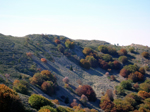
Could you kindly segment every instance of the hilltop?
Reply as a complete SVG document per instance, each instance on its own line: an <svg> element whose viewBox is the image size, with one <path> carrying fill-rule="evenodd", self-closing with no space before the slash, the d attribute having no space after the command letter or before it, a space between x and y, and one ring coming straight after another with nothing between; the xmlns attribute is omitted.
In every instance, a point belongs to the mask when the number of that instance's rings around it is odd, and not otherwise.
<svg viewBox="0 0 150 112"><path fill-rule="evenodd" d="M99 111L103 111L99 107L100 101L103 97L104 93L108 90L116 90L116 88L121 82L127 80L128 76L123 77L119 72L124 68L129 69L129 65L133 65L130 69L137 68L134 72L136 71L140 72L139 68L143 67L146 74L141 76L145 77L142 80L138 79L139 84L144 82L144 80L149 79L150 74L149 70L150 62L150 57L143 57L142 53L146 52L150 55L150 48L147 46L138 45L134 44L127 46L121 46L113 45L109 43L104 41L94 40L73 40L69 38L64 36L54 35L49 35L39 34L27 35L23 37L19 37L7 36L0 33L0 71L1 83L3 83L9 87L14 88L13 82L16 80L24 80L29 83L30 88L29 91L30 94L25 95L19 92L18 93L22 101L27 108L31 111L31 105L27 102L32 93L41 94L45 97L51 100L57 99L59 101L61 106L69 107L75 98L79 104L81 104L82 108L92 108ZM57 82L53 81L53 83L57 83L57 90L55 94L50 96L44 93L44 92L38 84L31 83L31 79L36 73L40 73L44 70L48 70L57 78ZM80 100L80 96L75 91L77 87L83 85L90 85L96 93L97 100L94 102L89 101L85 106ZM65 85L63 80L66 76L70 82ZM63 95L69 99L67 104L62 97ZM122 61L121 56L125 56L127 60L126 62ZM128 94L135 90L127 90L124 94ZM119 94L114 98L123 98L123 96ZM112 79L112 75L116 79L114 80ZM32 111L38 111L32 108ZM132 86L135 82L132 82ZM7 74L9 74L7 78Z"/></svg>

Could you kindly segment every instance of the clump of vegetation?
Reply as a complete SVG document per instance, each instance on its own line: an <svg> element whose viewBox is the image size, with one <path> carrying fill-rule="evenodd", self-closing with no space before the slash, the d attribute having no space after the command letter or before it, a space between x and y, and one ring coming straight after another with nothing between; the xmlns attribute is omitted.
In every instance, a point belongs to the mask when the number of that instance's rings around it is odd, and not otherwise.
<svg viewBox="0 0 150 112"><path fill-rule="evenodd" d="M146 58L149 58L150 54L149 53L144 51L141 55Z"/></svg>
<svg viewBox="0 0 150 112"><path fill-rule="evenodd" d="M74 48L74 44L76 43L72 42L70 41L72 40L67 39L65 43L65 46L68 48L73 49Z"/></svg>
<svg viewBox="0 0 150 112"><path fill-rule="evenodd" d="M126 56L120 56L119 59L120 62L124 64L124 62L125 64L128 60Z"/></svg>
<svg viewBox="0 0 150 112"><path fill-rule="evenodd" d="M40 95L34 94L32 94L29 98L28 103L34 108L38 110L39 109L41 109L39 108L47 105L50 105L52 108L54 105L51 101L44 97Z"/></svg>
<svg viewBox="0 0 150 112"><path fill-rule="evenodd" d="M134 49L135 51L134 47L130 47L129 50L129 52L134 53L135 52Z"/></svg>
<svg viewBox="0 0 150 112"><path fill-rule="evenodd" d="M19 98L18 94L11 89L5 85L4 84L0 84L0 111L3 112L25 112L25 109L22 103L21 102L20 98Z"/></svg>
<svg viewBox="0 0 150 112"><path fill-rule="evenodd" d="M91 101L96 101L96 95L94 91L91 87L92 86L87 85L83 85L82 87L76 89L76 92L80 97L83 93L86 97L87 95L88 100Z"/></svg>
<svg viewBox="0 0 150 112"><path fill-rule="evenodd" d="M93 51L91 48L85 47L82 52L84 53L82 54L89 55L94 52Z"/></svg>
<svg viewBox="0 0 150 112"><path fill-rule="evenodd" d="M92 56L86 56L85 60L87 60L90 64L91 67L97 67L98 64L96 59Z"/></svg>
<svg viewBox="0 0 150 112"><path fill-rule="evenodd" d="M83 59L80 60L80 65L85 68L88 69L90 69L90 64L87 60Z"/></svg>
<svg viewBox="0 0 150 112"><path fill-rule="evenodd" d="M51 112L57 112L57 109L54 108L48 105L46 106L41 107L39 111L42 110L46 109L50 111Z"/></svg>
<svg viewBox="0 0 150 112"><path fill-rule="evenodd" d="M48 61L44 58L41 58L41 62L47 63L46 62Z"/></svg>
<svg viewBox="0 0 150 112"><path fill-rule="evenodd" d="M63 82L67 84L69 83L69 79L70 78L66 77L64 79L63 77Z"/></svg>
<svg viewBox="0 0 150 112"><path fill-rule="evenodd" d="M16 90L14 91L19 92L23 94L28 94L29 93L28 89L29 87L28 83L24 80L20 80L19 82L19 80L15 80L13 83L13 90Z"/></svg>
<svg viewBox="0 0 150 112"><path fill-rule="evenodd" d="M127 50L123 48L119 51L120 56L121 55L127 55Z"/></svg>
<svg viewBox="0 0 150 112"><path fill-rule="evenodd" d="M55 42L56 44L60 44L61 43L59 39L56 39Z"/></svg>
<svg viewBox="0 0 150 112"><path fill-rule="evenodd" d="M64 53L65 49L64 46L63 46L60 44L58 44L57 47L58 51L61 51L59 52Z"/></svg>

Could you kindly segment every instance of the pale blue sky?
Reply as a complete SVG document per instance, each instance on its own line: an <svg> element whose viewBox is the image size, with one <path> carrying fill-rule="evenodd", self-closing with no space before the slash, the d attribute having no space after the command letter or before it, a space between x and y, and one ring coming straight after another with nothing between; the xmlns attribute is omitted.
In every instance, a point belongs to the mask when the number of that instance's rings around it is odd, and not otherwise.
<svg viewBox="0 0 150 112"><path fill-rule="evenodd" d="M48 34L52 34L63 35L73 39L87 39L91 40L92 39L103 40L109 42L113 44L119 43L121 45L128 45L132 43L146 45L150 46L150 0L0 0L0 33L8 35L19 36L24 36L28 34L42 34L40 33Z"/></svg>

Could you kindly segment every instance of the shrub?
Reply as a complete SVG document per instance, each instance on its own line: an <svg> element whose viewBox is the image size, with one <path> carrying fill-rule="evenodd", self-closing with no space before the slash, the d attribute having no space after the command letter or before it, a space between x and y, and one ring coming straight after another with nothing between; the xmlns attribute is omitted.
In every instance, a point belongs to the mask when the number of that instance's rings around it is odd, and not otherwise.
<svg viewBox="0 0 150 112"><path fill-rule="evenodd" d="M81 96L83 93L86 97L87 95L88 100L91 101L95 101L96 99L96 95L94 91L91 87L92 86L87 85L83 85L81 88L77 88L76 91L79 96Z"/></svg>
<svg viewBox="0 0 150 112"><path fill-rule="evenodd" d="M146 83L142 83L139 85L139 89L142 91L150 92L150 84Z"/></svg>
<svg viewBox="0 0 150 112"><path fill-rule="evenodd" d="M137 71L138 71L139 67L135 64L136 65L128 65L124 66L124 69L128 70L129 75L131 73L133 73Z"/></svg>
<svg viewBox="0 0 150 112"><path fill-rule="evenodd" d="M73 101L70 105L70 107L74 108L73 107L78 105L75 98L74 100L73 98Z"/></svg>
<svg viewBox="0 0 150 112"><path fill-rule="evenodd" d="M137 83L136 82L133 86L134 89L137 90L139 89L139 84Z"/></svg>
<svg viewBox="0 0 150 112"><path fill-rule="evenodd" d="M32 94L29 98L28 102L33 108L40 109L40 107L48 105L53 106L55 105L51 102L51 101L44 97L40 95L34 94Z"/></svg>
<svg viewBox="0 0 150 112"><path fill-rule="evenodd" d="M64 79L63 77L63 82L68 84L69 83L69 79L70 78L66 77Z"/></svg>
<svg viewBox="0 0 150 112"><path fill-rule="evenodd" d="M150 94L148 92L144 91L140 91L138 92L138 96L139 96L143 99L150 98Z"/></svg>
<svg viewBox="0 0 150 112"><path fill-rule="evenodd" d="M120 62L124 64L124 62L125 64L128 60L126 56L120 56L119 59Z"/></svg>
<svg viewBox="0 0 150 112"><path fill-rule="evenodd" d="M100 108L104 110L108 110L108 112L110 112L114 106L114 103L112 101L105 99L107 100L102 100L104 101L100 103Z"/></svg>
<svg viewBox="0 0 150 112"><path fill-rule="evenodd" d="M127 55L127 50L123 48L119 51L120 55Z"/></svg>
<svg viewBox="0 0 150 112"><path fill-rule="evenodd" d="M121 86L116 86L116 94L120 95L124 95L125 93L125 91L123 87Z"/></svg>
<svg viewBox="0 0 150 112"><path fill-rule="evenodd" d="M90 69L90 64L87 60L83 59L80 60L80 65L85 68L88 69Z"/></svg>
<svg viewBox="0 0 150 112"><path fill-rule="evenodd" d="M115 99L114 102L117 112L126 112L133 111L134 108L133 107L130 103L124 100L119 99Z"/></svg>
<svg viewBox="0 0 150 112"><path fill-rule="evenodd" d="M31 52L27 52L26 54L28 57L32 57L33 54Z"/></svg>
<svg viewBox="0 0 150 112"><path fill-rule="evenodd" d="M82 103L87 103L88 99L83 93L81 96L81 99L80 99Z"/></svg>
<svg viewBox="0 0 150 112"><path fill-rule="evenodd" d="M20 83L17 84L16 83L13 87L13 91L14 90L17 92L19 92L23 94L28 94L28 90L27 86Z"/></svg>
<svg viewBox="0 0 150 112"><path fill-rule="evenodd" d="M132 82L137 82L138 80L138 76L134 73L130 73L130 75L128 75L128 79L134 81Z"/></svg>
<svg viewBox="0 0 150 112"><path fill-rule="evenodd" d="M30 77L30 83L34 85L36 84L40 86L41 86L41 85L44 81L43 76L39 73L35 73L31 79Z"/></svg>
<svg viewBox="0 0 150 112"><path fill-rule="evenodd" d="M117 55L117 53L116 49L110 47L106 48L108 49L108 53L112 55Z"/></svg>
<svg viewBox="0 0 150 112"><path fill-rule="evenodd" d="M52 81L47 81L43 82L43 84L41 86L41 88L46 94L51 95L55 93L55 89Z"/></svg>
<svg viewBox="0 0 150 112"><path fill-rule="evenodd" d="M41 109L37 112L52 112L48 109Z"/></svg>
<svg viewBox="0 0 150 112"><path fill-rule="evenodd" d="M112 61L112 56L108 54L104 54L102 58L103 58L103 60L107 62Z"/></svg>
<svg viewBox="0 0 150 112"><path fill-rule="evenodd" d="M108 69L109 65L108 67L108 63L101 59L99 59L99 63L101 68L104 69Z"/></svg>
<svg viewBox="0 0 150 112"><path fill-rule="evenodd" d="M65 48L60 44L58 45L57 46L58 51L61 51L59 52L64 53Z"/></svg>
<svg viewBox="0 0 150 112"><path fill-rule="evenodd" d="M116 80L115 76L113 75L111 75L110 78L112 80Z"/></svg>
<svg viewBox="0 0 150 112"><path fill-rule="evenodd" d="M11 89L5 85L4 84L0 84L0 111L3 112L25 112L25 109L21 102L20 98L19 97L16 92L15 92Z"/></svg>
<svg viewBox="0 0 150 112"><path fill-rule="evenodd" d="M68 49L69 48L73 49L74 47L74 42L71 42L68 38L65 43L65 45Z"/></svg>
<svg viewBox="0 0 150 112"><path fill-rule="evenodd" d="M91 67L97 67L98 64L96 59L92 56L86 56L85 60L87 60L90 64Z"/></svg>
<svg viewBox="0 0 150 112"><path fill-rule="evenodd" d="M43 75L43 79L46 80L53 81L51 82L56 83L57 78L48 70L44 70L40 72L42 73L41 74Z"/></svg>
<svg viewBox="0 0 150 112"><path fill-rule="evenodd" d="M114 100L113 95L113 93L111 89L109 89L107 90L105 95L107 95L109 99L109 100L113 101Z"/></svg>
<svg viewBox="0 0 150 112"><path fill-rule="evenodd" d="M130 97L127 96L123 99L132 105L134 108L137 104L136 100Z"/></svg>
<svg viewBox="0 0 150 112"><path fill-rule="evenodd" d="M59 106L58 108L57 106L57 112L70 112L68 111L67 110L67 109L63 107Z"/></svg>
<svg viewBox="0 0 150 112"><path fill-rule="evenodd" d="M46 62L48 61L44 58L41 58L41 62L47 63Z"/></svg>
<svg viewBox="0 0 150 112"><path fill-rule="evenodd" d="M13 85L13 86L19 83L21 81L17 80L14 80Z"/></svg>
<svg viewBox="0 0 150 112"><path fill-rule="evenodd" d="M123 77L128 77L128 73L129 75L128 71L128 69L127 71L124 67L122 70L121 68L120 75Z"/></svg>
<svg viewBox="0 0 150 112"><path fill-rule="evenodd" d="M56 99L54 100L52 100L52 102L59 105L60 104L58 100Z"/></svg>
<svg viewBox="0 0 150 112"><path fill-rule="evenodd" d="M132 85L131 84L131 80L125 80L127 81L123 81L120 83L120 87L121 86L125 89L131 89Z"/></svg>
<svg viewBox="0 0 150 112"><path fill-rule="evenodd" d="M143 81L144 79L144 75L139 72L135 71L137 72L133 73L137 75L135 76L137 76L139 81Z"/></svg>
<svg viewBox="0 0 150 112"><path fill-rule="evenodd" d="M109 68L113 69L114 67L114 63L110 61L108 63Z"/></svg>
<svg viewBox="0 0 150 112"><path fill-rule="evenodd" d="M99 45L101 46L98 46L98 50L101 52L106 53L108 52L108 50L107 46L103 45Z"/></svg>
<svg viewBox="0 0 150 112"><path fill-rule="evenodd" d="M134 53L134 49L135 51L134 47L130 47L129 50L129 52Z"/></svg>
<svg viewBox="0 0 150 112"><path fill-rule="evenodd" d="M55 42L56 44L60 44L61 43L60 40L56 39Z"/></svg>
<svg viewBox="0 0 150 112"><path fill-rule="evenodd" d="M52 107L48 105L46 106L44 106L40 108L40 110L43 109L47 109L51 112L57 112L57 110Z"/></svg>
<svg viewBox="0 0 150 112"><path fill-rule="evenodd" d="M144 67L140 67L139 70L140 73L144 75L145 75L145 71Z"/></svg>
<svg viewBox="0 0 150 112"><path fill-rule="evenodd" d="M84 53L82 54L89 55L91 53L93 53L93 50L91 48L85 47L82 52Z"/></svg>
<svg viewBox="0 0 150 112"><path fill-rule="evenodd" d="M114 65L114 69L120 69L121 65L118 61L115 60L113 63Z"/></svg>
<svg viewBox="0 0 150 112"><path fill-rule="evenodd" d="M146 58L149 58L150 53L149 55L149 53L144 51L141 55Z"/></svg>
<svg viewBox="0 0 150 112"><path fill-rule="evenodd" d="M146 71L150 71L150 67L147 65L144 67Z"/></svg>

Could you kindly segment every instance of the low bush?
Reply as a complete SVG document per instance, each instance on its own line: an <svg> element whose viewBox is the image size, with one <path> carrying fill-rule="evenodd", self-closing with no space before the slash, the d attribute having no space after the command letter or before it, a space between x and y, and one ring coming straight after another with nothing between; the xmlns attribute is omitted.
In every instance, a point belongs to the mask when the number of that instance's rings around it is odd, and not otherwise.
<svg viewBox="0 0 150 112"><path fill-rule="evenodd" d="M91 101L96 101L96 95L94 91L91 87L92 86L87 85L83 85L82 87L76 89L76 92L80 97L83 93L86 97L87 95L88 100Z"/></svg>
<svg viewBox="0 0 150 112"><path fill-rule="evenodd" d="M120 62L124 64L124 62L125 64L128 60L126 56L120 56L119 59Z"/></svg>
<svg viewBox="0 0 150 112"><path fill-rule="evenodd" d="M150 92L150 84L146 83L141 83L139 86L139 90L143 91Z"/></svg>
<svg viewBox="0 0 150 112"><path fill-rule="evenodd" d="M148 92L144 91L140 91L138 92L138 96L139 96L143 99L150 98L150 94Z"/></svg>
<svg viewBox="0 0 150 112"><path fill-rule="evenodd" d="M131 80L125 80L127 81L122 81L120 84L120 86L124 88L125 89L131 89L132 85L131 84Z"/></svg>
<svg viewBox="0 0 150 112"><path fill-rule="evenodd" d="M90 64L87 60L83 59L80 60L80 65L85 68L88 69L90 69Z"/></svg>
<svg viewBox="0 0 150 112"><path fill-rule="evenodd" d="M28 102L33 108L40 109L40 107L42 107L48 105L52 106L53 108L54 105L51 101L44 97L40 95L34 94L32 94L29 98Z"/></svg>
<svg viewBox="0 0 150 112"><path fill-rule="evenodd" d="M43 109L47 109L51 112L57 112L57 110L52 107L48 105L46 106L44 106L40 108L40 110Z"/></svg>
<svg viewBox="0 0 150 112"><path fill-rule="evenodd" d="M149 58L150 54L149 53L144 51L141 55L146 58Z"/></svg>

